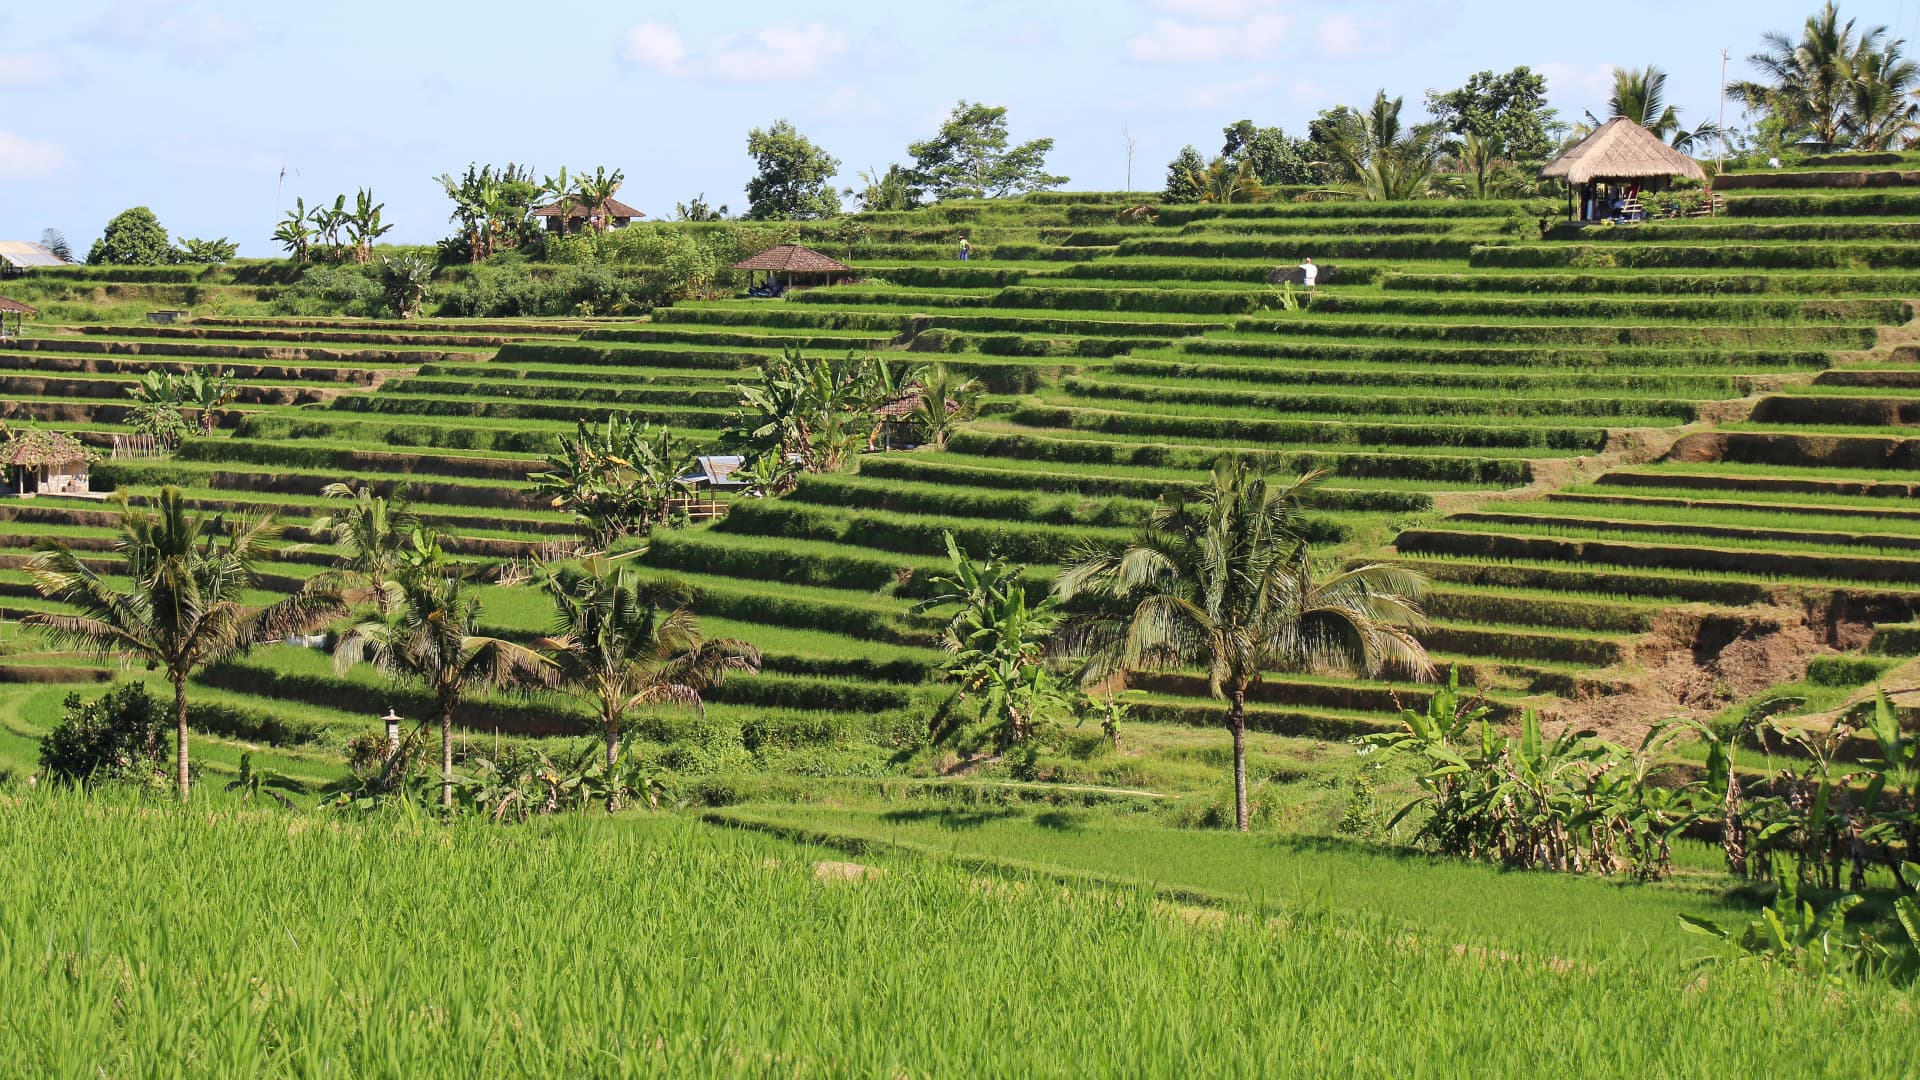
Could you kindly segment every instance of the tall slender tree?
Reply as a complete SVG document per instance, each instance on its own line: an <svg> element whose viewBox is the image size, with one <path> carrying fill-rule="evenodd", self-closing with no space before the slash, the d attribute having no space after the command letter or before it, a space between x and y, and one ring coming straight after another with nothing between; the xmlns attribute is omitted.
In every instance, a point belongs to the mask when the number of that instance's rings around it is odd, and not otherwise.
<svg viewBox="0 0 1920 1080"><path fill-rule="evenodd" d="M1302 527L1302 512L1323 474L1315 472L1288 481L1270 478L1242 459L1222 459L1196 499L1175 496L1159 505L1142 534L1130 543L1090 554L1061 572L1055 590L1064 603L1085 595L1089 603L1067 619L1059 641L1064 652L1086 658L1084 678L1100 682L1126 671L1202 665L1213 697L1227 701L1226 725L1232 735L1236 826L1247 830L1246 692L1265 670L1359 672L1370 676L1393 670L1428 679L1433 667L1414 632L1425 623L1419 603L1426 584L1417 573L1386 565L1368 564L1330 573L1316 571Z"/></svg>
<svg viewBox="0 0 1920 1080"><path fill-rule="evenodd" d="M676 581L643 578L631 569L597 557L549 572L545 584L555 608L554 632L534 644L551 658L559 684L592 704L604 743L608 769L615 767L619 742L632 711L651 705L674 705L704 710L703 693L721 684L730 674L758 672L760 652L742 640L704 638L691 605L691 589Z"/></svg>
<svg viewBox="0 0 1920 1080"><path fill-rule="evenodd" d="M1748 61L1761 74L1759 79L1731 83L1726 92L1752 112L1771 112L1790 131L1803 132L1823 149L1835 148L1843 143L1856 59L1861 53L1876 50L1886 34L1886 27L1873 27L1857 33L1855 19L1841 19L1838 5L1828 0L1819 11L1807 18L1797 40L1781 32L1766 33L1762 50L1749 56Z"/></svg>
<svg viewBox="0 0 1920 1080"><path fill-rule="evenodd" d="M327 498L350 500L346 509L318 517L309 529L342 550L336 574L348 588L372 597L380 613L390 613L401 597L400 580L412 535L422 524L411 506L405 486L396 487L388 496L379 496L369 484L333 483L321 490Z"/></svg>
<svg viewBox="0 0 1920 1080"><path fill-rule="evenodd" d="M53 639L100 656L142 661L164 671L174 690L177 784L182 800L190 796L191 780L186 682L193 672L261 643L311 629L346 612L338 596L322 589L307 589L270 605L254 606L242 601L256 580L255 565L268 555L280 531L270 517L227 519L190 514L179 488L164 487L150 510L132 508L122 499L118 553L131 586L123 592L63 544L47 543L31 564L30 573L40 593L78 608L75 614L34 613L22 620Z"/></svg>
<svg viewBox="0 0 1920 1080"><path fill-rule="evenodd" d="M474 690L482 688L529 690L551 685L555 674L551 662L523 645L477 633L482 605L458 572L446 562L436 538L415 531L400 576L397 602L392 613L359 620L339 639L334 652L335 670L343 673L358 663L369 662L389 678L422 682L434 699L434 716L441 735L442 806L451 808L453 801L453 725L460 703Z"/></svg>

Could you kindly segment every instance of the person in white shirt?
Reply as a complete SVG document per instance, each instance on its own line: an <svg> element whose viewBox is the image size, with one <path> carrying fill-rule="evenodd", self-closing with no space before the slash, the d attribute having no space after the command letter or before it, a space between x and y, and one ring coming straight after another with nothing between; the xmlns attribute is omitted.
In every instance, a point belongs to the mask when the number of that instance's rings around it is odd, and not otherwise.
<svg viewBox="0 0 1920 1080"><path fill-rule="evenodd" d="M1303 283L1311 298L1314 292L1317 280L1318 269L1310 257L1304 259L1300 267Z"/></svg>

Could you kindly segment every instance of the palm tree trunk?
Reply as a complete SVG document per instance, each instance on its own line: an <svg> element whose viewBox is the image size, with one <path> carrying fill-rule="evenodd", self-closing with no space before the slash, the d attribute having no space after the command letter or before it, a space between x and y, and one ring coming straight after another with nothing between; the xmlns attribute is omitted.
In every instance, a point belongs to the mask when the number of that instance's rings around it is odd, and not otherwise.
<svg viewBox="0 0 1920 1080"><path fill-rule="evenodd" d="M450 699L441 702L439 719L442 739L441 753L442 789L442 807L450 811L453 806L453 747L452 724L454 704Z"/></svg>
<svg viewBox="0 0 1920 1080"><path fill-rule="evenodd" d="M188 718L185 690L185 671L180 671L172 674L175 694L175 708L177 728L176 745L177 784L180 799L183 803L190 797L190 770Z"/></svg>
<svg viewBox="0 0 1920 1080"><path fill-rule="evenodd" d="M1244 690L1236 688L1231 694L1228 724L1233 740L1233 756L1235 799L1235 819L1237 829L1242 832L1249 831L1245 735L1246 731Z"/></svg>
<svg viewBox="0 0 1920 1080"><path fill-rule="evenodd" d="M606 756L606 762L609 778L616 765L618 740L618 725L611 722L603 724L603 732Z"/></svg>

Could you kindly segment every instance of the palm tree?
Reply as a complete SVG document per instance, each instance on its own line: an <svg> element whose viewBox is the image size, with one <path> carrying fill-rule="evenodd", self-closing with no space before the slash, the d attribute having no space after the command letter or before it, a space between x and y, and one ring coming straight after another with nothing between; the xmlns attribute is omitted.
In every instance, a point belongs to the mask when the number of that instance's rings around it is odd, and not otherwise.
<svg viewBox="0 0 1920 1080"><path fill-rule="evenodd" d="M910 420L922 433L928 445L937 450L945 450L952 436L961 425L971 420L978 414L983 385L977 378L959 376L943 364L933 364L923 369L917 376L918 395Z"/></svg>
<svg viewBox="0 0 1920 1080"><path fill-rule="evenodd" d="M1202 203L1221 204L1251 203L1265 201L1271 195L1258 179L1250 159L1243 159L1236 164L1221 156L1213 159L1203 171L1187 170L1183 176L1183 183L1196 193L1197 201Z"/></svg>
<svg viewBox="0 0 1920 1080"><path fill-rule="evenodd" d="M551 658L559 683L593 705L604 742L607 766L613 770L627 717L635 708L670 703L703 711L702 692L720 685L729 674L758 672L760 652L744 640L703 638L690 607L691 591L679 581L646 581L631 569L593 556L577 566L550 571L545 583L555 607L554 633L534 643Z"/></svg>
<svg viewBox="0 0 1920 1080"><path fill-rule="evenodd" d="M285 249L295 262L305 262L308 258L310 245L314 237L309 214L303 198L297 198L295 208L287 212L273 234L274 241Z"/></svg>
<svg viewBox="0 0 1920 1080"><path fill-rule="evenodd" d="M1438 125L1427 124L1405 127L1400 120L1403 98L1387 99L1382 89L1367 112L1363 113L1344 107L1336 112L1324 132L1323 147L1329 160L1322 163L1341 179L1328 193L1374 201L1408 200L1432 194L1434 173L1445 146L1445 133Z"/></svg>
<svg viewBox="0 0 1920 1080"><path fill-rule="evenodd" d="M392 230L393 226L382 222L383 203L374 203L370 189L360 189L356 195L354 208L347 212L345 227L354 246L355 262L366 263L371 260L371 248L373 242Z"/></svg>
<svg viewBox="0 0 1920 1080"><path fill-rule="evenodd" d="M462 577L446 564L436 539L416 531L399 580L394 612L360 620L336 643L334 667L341 674L359 662L370 662L389 679L421 681L434 698L435 715L441 735L442 806L451 808L453 800L453 720L459 704L471 690L484 687L527 690L552 684L554 666L537 653L518 644L476 633L481 611L480 599L468 592Z"/></svg>
<svg viewBox="0 0 1920 1080"><path fill-rule="evenodd" d="M576 177L576 188L578 201L585 210L589 227L597 232L607 230L610 219L607 207L624 182L623 170L615 169L609 174L603 166L597 166L591 177L583 172Z"/></svg>
<svg viewBox="0 0 1920 1080"><path fill-rule="evenodd" d="M1849 109L1845 121L1846 130L1855 148L1864 151L1894 150L1904 143L1911 146L1915 137L1920 134L1920 67L1903 55L1904 41L1896 40L1877 50L1864 48L1856 55L1852 68Z"/></svg>
<svg viewBox="0 0 1920 1080"><path fill-rule="evenodd" d="M127 592L117 590L62 543L45 544L29 569L41 595L78 607L79 614L34 613L23 620L55 640L101 656L143 661L166 672L175 694L177 780L181 799L189 797L191 781L185 682L194 671L266 641L309 630L345 612L337 595L313 587L267 606L248 606L241 599L255 581L254 564L266 557L279 532L269 516L229 521L189 515L180 490L171 486L161 489L152 511L129 508L123 497L118 552L133 583Z"/></svg>
<svg viewBox="0 0 1920 1080"><path fill-rule="evenodd" d="M1731 83L1726 91L1749 110L1774 113L1790 131L1804 131L1825 150L1841 145L1857 53L1875 51L1886 31L1878 26L1856 35L1854 19L1841 22L1837 6L1829 0L1820 11L1807 18L1798 41L1776 31L1764 35L1764 49L1747 59L1761 74L1762 80Z"/></svg>
<svg viewBox="0 0 1920 1080"><path fill-rule="evenodd" d="M175 394L178 404L198 408L200 433L203 437L211 436L217 421L217 411L238 398L238 387L217 367L209 374L196 366L177 378Z"/></svg>
<svg viewBox="0 0 1920 1080"><path fill-rule="evenodd" d="M1233 738L1236 827L1248 829L1245 745L1245 693L1267 668L1295 671L1338 670L1376 675L1391 669L1428 679L1433 667L1413 633L1425 620L1418 603L1425 581L1412 571L1371 563L1324 575L1316 573L1302 531L1301 510L1324 474L1314 472L1285 483L1274 481L1240 458L1218 461L1207 485L1192 502L1178 495L1158 506L1140 537L1114 549L1094 552L1062 571L1055 588L1064 603L1086 594L1094 606L1069 616L1060 639L1063 651L1088 658L1082 678L1095 683L1126 671L1204 664L1212 696L1228 702L1226 724Z"/></svg>
<svg viewBox="0 0 1920 1080"><path fill-rule="evenodd" d="M492 221L502 200L501 184L489 165L476 169L472 164L459 181L446 172L435 178L443 187L447 196L454 204L450 219L460 224L468 233L471 263L479 263L491 254Z"/></svg>
<svg viewBox="0 0 1920 1080"><path fill-rule="evenodd" d="M325 515L315 520L310 530L342 549L340 570L344 576L372 594L381 614L390 613L400 597L399 579L410 540L421 524L409 501L406 486L398 486L387 496L378 496L369 484L355 487L344 482L327 485L322 492L324 497L350 499L353 504L343 512Z"/></svg>

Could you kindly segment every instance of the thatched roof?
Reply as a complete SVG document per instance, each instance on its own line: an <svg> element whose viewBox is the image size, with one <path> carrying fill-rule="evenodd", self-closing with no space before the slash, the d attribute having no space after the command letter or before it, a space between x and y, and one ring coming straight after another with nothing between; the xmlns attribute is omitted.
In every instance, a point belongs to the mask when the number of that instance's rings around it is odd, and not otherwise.
<svg viewBox="0 0 1920 1080"><path fill-rule="evenodd" d="M1696 161L1674 149L1645 128L1623 117L1614 117L1543 168L1539 174L1542 179L1563 179L1575 186L1598 180L1639 180L1663 177L1675 177L1704 182L1707 176Z"/></svg>
<svg viewBox="0 0 1920 1080"><path fill-rule="evenodd" d="M25 316L38 314L37 309L29 305L0 296L0 313L11 313Z"/></svg>
<svg viewBox="0 0 1920 1080"><path fill-rule="evenodd" d="M732 265L732 269L743 271L769 271L779 273L851 273L850 267L814 250L793 244L782 244Z"/></svg>
<svg viewBox="0 0 1920 1080"><path fill-rule="evenodd" d="M9 441L0 445L0 462L12 466L38 467L44 465L57 466L88 462L92 456L88 448L77 439L62 432L35 429L18 433Z"/></svg>
<svg viewBox="0 0 1920 1080"><path fill-rule="evenodd" d="M874 417L888 421L903 421L911 417L919 407L926 395L923 387L916 382L908 384L887 401L874 410ZM957 410L961 407L959 402L952 398L947 398L946 403L947 410Z"/></svg>
<svg viewBox="0 0 1920 1080"><path fill-rule="evenodd" d="M570 201L553 203L534 209L531 214L536 217L559 217L563 215L569 219L579 219L588 217L589 211L585 204L577 197ZM608 220L644 218L645 214L615 199L609 199L605 205L605 215Z"/></svg>

